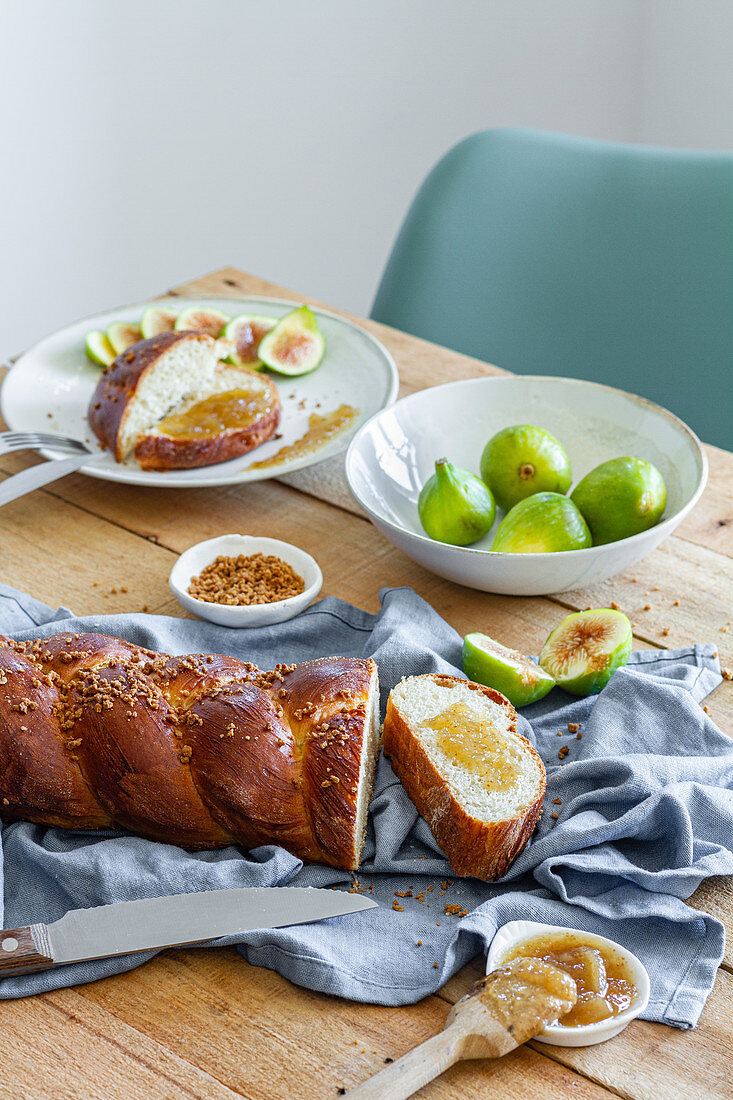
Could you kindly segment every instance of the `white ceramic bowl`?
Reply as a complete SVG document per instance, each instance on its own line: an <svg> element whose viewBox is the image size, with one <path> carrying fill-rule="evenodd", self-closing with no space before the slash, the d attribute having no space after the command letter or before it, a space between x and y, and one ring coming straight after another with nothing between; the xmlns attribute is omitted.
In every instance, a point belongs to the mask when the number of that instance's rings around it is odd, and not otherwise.
<svg viewBox="0 0 733 1100"><path fill-rule="evenodd" d="M611 1038L619 1033L647 1007L650 994L650 983L648 973L638 958L624 947L612 940L586 931L525 920L518 920L507 923L498 930L488 950L486 973L504 964L512 946L546 933L574 933L590 946L609 947L624 957L630 968L638 994L631 1006L625 1011L606 1020L575 1027L565 1027L558 1023L551 1025L536 1037L537 1041L556 1046L575 1047L594 1045Z"/></svg>
<svg viewBox="0 0 733 1100"><path fill-rule="evenodd" d="M316 598L322 586L322 573L314 558L298 547L276 539L238 534L228 534L198 543L186 550L177 560L169 576L170 588L184 609L199 617L223 626L243 628L277 624L294 617ZM211 603L193 598L188 592L190 581L219 556L250 555L258 552L264 555L274 555L286 562L304 579L305 587L303 592L287 599L271 603L240 606Z"/></svg>
<svg viewBox="0 0 733 1100"><path fill-rule="evenodd" d="M553 593L591 585L627 569L659 545L685 517L702 494L707 478L707 460L697 437L679 418L644 399L604 385L572 379L528 376L496 376L453 382L418 392L377 413L357 433L346 454L346 474L353 494L381 532L416 562L447 579L484 591L528 596ZM498 509L495 525L484 539L469 547L457 547L431 540L422 530L417 511L418 494L440 456L478 474L482 449L491 436L504 427L522 423L533 423L556 435L569 454L575 483L599 463L621 455L647 459L659 468L667 484L668 500L664 517L654 528L617 542L579 550L537 554L498 553L489 549L503 513Z"/></svg>

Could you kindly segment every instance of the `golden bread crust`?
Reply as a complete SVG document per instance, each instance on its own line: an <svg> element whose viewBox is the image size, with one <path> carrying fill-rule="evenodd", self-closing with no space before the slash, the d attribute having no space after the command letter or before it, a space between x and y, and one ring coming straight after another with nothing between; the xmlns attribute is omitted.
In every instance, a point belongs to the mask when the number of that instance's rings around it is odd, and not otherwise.
<svg viewBox="0 0 733 1100"><path fill-rule="evenodd" d="M368 743L375 664L370 658L328 658L260 673L254 665L216 654L168 657L105 635L63 634L27 644L0 638L0 818L83 829L121 827L148 838L194 849L279 844L300 858L352 869L358 866L363 838L357 834L357 793L362 757Z"/></svg>
<svg viewBox="0 0 733 1100"><path fill-rule="evenodd" d="M111 365L103 371L89 405L88 418L91 427L103 447L112 451L117 461L122 462L126 456L121 452L120 439L125 418L143 377L172 346L186 341L202 339L200 334L186 331L178 332L170 331L139 342L117 356Z"/></svg>

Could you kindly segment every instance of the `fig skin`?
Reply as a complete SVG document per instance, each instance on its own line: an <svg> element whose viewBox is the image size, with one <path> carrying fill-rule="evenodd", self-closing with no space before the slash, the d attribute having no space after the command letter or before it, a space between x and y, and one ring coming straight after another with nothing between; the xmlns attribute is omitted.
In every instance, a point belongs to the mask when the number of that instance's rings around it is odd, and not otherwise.
<svg viewBox="0 0 733 1100"><path fill-rule="evenodd" d="M631 625L627 617L621 612L613 609L601 608L570 614L550 633L542 649L539 660L542 667L555 678L557 685L570 694L582 697L600 692L607 684L616 670L627 663L632 650L633 636ZM563 672L557 665L557 651L569 645L572 650L586 647L585 671ZM605 639L602 634L604 625L609 633L613 630L614 644L610 645L611 639Z"/></svg>
<svg viewBox="0 0 733 1100"><path fill-rule="evenodd" d="M491 547L492 551L508 553L551 553L586 548L592 544L590 531L579 509L569 498L557 493L545 492L535 494L521 501L510 510L500 524Z"/></svg>
<svg viewBox="0 0 733 1100"><path fill-rule="evenodd" d="M595 546L621 540L651 528L659 522L666 506L667 492L664 480L658 469L647 461L633 457L619 457L598 465L583 478L571 493L571 497L582 513L591 531Z"/></svg>
<svg viewBox="0 0 733 1100"><path fill-rule="evenodd" d="M444 457L435 462L435 472L424 485L418 498L418 514L424 530L434 540L458 546L471 545L489 532L494 520L496 507L490 490L480 479L468 471L454 466Z"/></svg>
<svg viewBox="0 0 733 1100"><path fill-rule="evenodd" d="M542 699L555 685L553 677L529 658L518 652L480 633L470 633L463 639L462 664L464 674L473 681L501 692L516 707L527 706Z"/></svg>
<svg viewBox="0 0 733 1100"><path fill-rule="evenodd" d="M546 491L565 494L572 483L572 470L567 454L558 440L544 429L527 423L506 428L495 434L486 444L481 457L480 468L481 477L491 490L499 507L507 511L519 502L537 493Z"/></svg>

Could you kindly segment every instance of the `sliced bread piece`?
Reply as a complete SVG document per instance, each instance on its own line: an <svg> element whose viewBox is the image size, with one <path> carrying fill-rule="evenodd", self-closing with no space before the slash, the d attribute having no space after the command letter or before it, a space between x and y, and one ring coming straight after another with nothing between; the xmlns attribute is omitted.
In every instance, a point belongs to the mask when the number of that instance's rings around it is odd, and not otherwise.
<svg viewBox="0 0 733 1100"><path fill-rule="evenodd" d="M138 436L134 449L134 457L144 469L192 468L226 461L250 451L272 437L280 422L281 406L277 388L270 378L252 370L218 364L205 393L190 397L150 430Z"/></svg>
<svg viewBox="0 0 733 1100"><path fill-rule="evenodd" d="M219 357L218 343L211 336L185 331L162 333L147 340L140 341L121 353L103 373L90 403L88 413L89 423L102 444L112 450L118 462L123 462L133 449L138 436L149 430L182 401L204 396L210 387Z"/></svg>
<svg viewBox="0 0 733 1100"><path fill-rule="evenodd" d="M403 679L390 693L384 727L384 749L399 779L457 874L492 881L502 877L529 840L538 819L546 787L545 769L539 755L526 739L517 734L517 713L506 698L494 690L454 676L430 674Z"/></svg>

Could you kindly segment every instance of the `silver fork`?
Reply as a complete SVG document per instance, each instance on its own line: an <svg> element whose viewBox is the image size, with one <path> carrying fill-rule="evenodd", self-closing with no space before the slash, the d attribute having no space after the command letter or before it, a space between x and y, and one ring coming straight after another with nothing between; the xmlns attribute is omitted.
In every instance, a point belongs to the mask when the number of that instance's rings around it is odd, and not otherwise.
<svg viewBox="0 0 733 1100"><path fill-rule="evenodd" d="M90 448L83 442L69 437L57 435L51 433L15 430L0 432L0 455L6 454L26 449L45 448L69 451L79 453L90 454Z"/></svg>
<svg viewBox="0 0 733 1100"><path fill-rule="evenodd" d="M25 470L4 480L0 485L0 506L62 477L90 463L95 463L105 458L104 453L94 454L88 446L81 441L49 433L33 432L9 431L0 434L0 455L23 449L43 447L71 451L73 457L51 460Z"/></svg>

